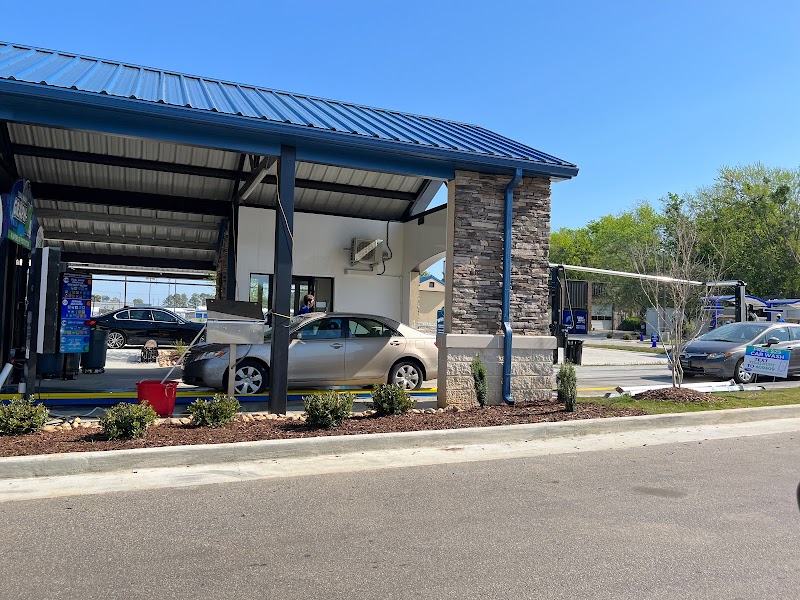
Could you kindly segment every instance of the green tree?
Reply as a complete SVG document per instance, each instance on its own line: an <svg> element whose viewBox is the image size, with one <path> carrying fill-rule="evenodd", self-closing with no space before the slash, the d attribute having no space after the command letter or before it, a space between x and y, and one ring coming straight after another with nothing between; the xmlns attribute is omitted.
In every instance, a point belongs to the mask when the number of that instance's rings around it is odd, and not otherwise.
<svg viewBox="0 0 800 600"><path fill-rule="evenodd" d="M188 302L186 294L180 294L177 293L166 296L163 302L163 306L167 308L172 308L187 307Z"/></svg>
<svg viewBox="0 0 800 600"><path fill-rule="evenodd" d="M144 303L143 299L137 298L136 298L132 300L133 306L145 304Z"/></svg>
<svg viewBox="0 0 800 600"><path fill-rule="evenodd" d="M708 256L721 255L724 259L719 258L725 277L743 280L748 284L748 293L763 297L797 297L800 293L800 179L800 171L766 167L759 162L753 165L734 167L722 167L713 185L700 189L697 194L698 222L702 244Z"/></svg>
<svg viewBox="0 0 800 600"><path fill-rule="evenodd" d="M188 306L195 308L206 304L206 300L215 298L215 294L203 293L193 293L188 301Z"/></svg>

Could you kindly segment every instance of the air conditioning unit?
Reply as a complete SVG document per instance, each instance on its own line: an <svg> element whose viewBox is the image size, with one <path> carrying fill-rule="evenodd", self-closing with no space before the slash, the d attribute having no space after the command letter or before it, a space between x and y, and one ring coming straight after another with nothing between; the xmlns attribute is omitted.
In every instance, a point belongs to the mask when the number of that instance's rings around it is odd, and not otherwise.
<svg viewBox="0 0 800 600"><path fill-rule="evenodd" d="M383 243L383 239L368 239L354 238L351 241L350 254L350 265L363 264L376 265L382 261L382 251L381 247Z"/></svg>

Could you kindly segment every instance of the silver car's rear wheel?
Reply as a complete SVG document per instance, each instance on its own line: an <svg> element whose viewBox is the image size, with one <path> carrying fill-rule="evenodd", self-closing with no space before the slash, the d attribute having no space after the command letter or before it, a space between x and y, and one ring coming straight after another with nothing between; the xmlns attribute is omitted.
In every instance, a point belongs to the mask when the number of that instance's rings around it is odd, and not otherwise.
<svg viewBox="0 0 800 600"><path fill-rule="evenodd" d="M743 365L744 361L742 357L737 363L734 372L734 379L736 383L741 384L747 384L755 382L756 377L754 373L751 373L744 370Z"/></svg>
<svg viewBox="0 0 800 600"><path fill-rule="evenodd" d="M234 390L236 394L257 394L263 392L266 388L268 379L266 366L256 361L246 360L239 364L235 373Z"/></svg>
<svg viewBox="0 0 800 600"><path fill-rule="evenodd" d="M123 348L126 344L126 338L124 334L118 331L109 331L107 339L107 348L112 349L118 349Z"/></svg>
<svg viewBox="0 0 800 600"><path fill-rule="evenodd" d="M402 361L393 366L387 383L396 385L407 390L415 390L421 387L423 380L422 372L418 365L409 361Z"/></svg>

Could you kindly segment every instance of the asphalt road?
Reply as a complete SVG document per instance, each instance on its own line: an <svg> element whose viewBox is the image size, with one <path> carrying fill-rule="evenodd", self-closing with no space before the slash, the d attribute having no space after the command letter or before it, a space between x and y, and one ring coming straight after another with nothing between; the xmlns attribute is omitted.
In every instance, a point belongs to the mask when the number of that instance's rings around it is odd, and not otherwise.
<svg viewBox="0 0 800 600"><path fill-rule="evenodd" d="M0 504L0 534L4 554L0 566L0 597L5 600L112 599L401 598L542 598L677 599L792 598L800 588L800 515L794 496L800 473L797 432L535 457L284 478L214 485L15 502Z"/></svg>

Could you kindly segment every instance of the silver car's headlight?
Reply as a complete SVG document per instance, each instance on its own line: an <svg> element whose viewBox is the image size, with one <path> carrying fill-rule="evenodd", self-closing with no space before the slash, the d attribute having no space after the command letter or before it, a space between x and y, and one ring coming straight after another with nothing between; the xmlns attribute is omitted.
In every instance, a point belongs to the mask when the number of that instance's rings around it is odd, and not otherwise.
<svg viewBox="0 0 800 600"><path fill-rule="evenodd" d="M708 359L727 358L733 355L733 353L729 352L725 352L727 353L711 353L706 356L707 360Z"/></svg>

